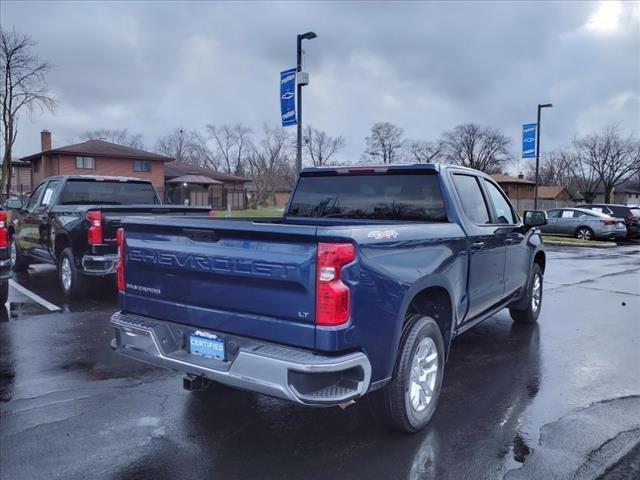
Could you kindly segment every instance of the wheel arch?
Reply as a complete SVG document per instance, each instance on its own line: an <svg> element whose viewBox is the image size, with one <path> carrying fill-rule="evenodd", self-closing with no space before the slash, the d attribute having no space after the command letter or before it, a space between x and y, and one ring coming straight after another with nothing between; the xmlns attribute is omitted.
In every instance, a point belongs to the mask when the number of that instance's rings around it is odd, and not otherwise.
<svg viewBox="0 0 640 480"><path fill-rule="evenodd" d="M539 264L543 274L545 273L546 265L546 254L543 250L539 250L534 256L533 262L535 265L535 263Z"/></svg>
<svg viewBox="0 0 640 480"><path fill-rule="evenodd" d="M405 313L405 319L403 325L403 332L409 326L407 320L412 314L416 314L433 318L437 323L442 335L445 348L445 358L447 358L453 336L454 317L452 300L448 290L444 286L434 285L425 288L417 292L412 298Z"/></svg>
<svg viewBox="0 0 640 480"><path fill-rule="evenodd" d="M70 235L65 230L60 232L56 232L54 239L53 250L54 257L57 262L60 256L60 255L65 248L72 246Z"/></svg>

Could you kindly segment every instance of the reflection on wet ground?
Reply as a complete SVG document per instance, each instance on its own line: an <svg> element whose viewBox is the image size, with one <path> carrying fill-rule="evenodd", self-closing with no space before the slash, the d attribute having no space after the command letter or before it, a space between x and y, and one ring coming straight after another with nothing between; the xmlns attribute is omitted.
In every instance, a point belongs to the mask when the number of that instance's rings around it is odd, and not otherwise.
<svg viewBox="0 0 640 480"><path fill-rule="evenodd" d="M550 254L544 305L539 326L514 325L504 311L456 339L449 357L440 405L428 429L413 436L392 432L380 426L366 398L348 409L308 409L270 398L220 387L196 395L181 390L179 375L128 361L112 353L108 346L112 334L107 321L115 303L89 301L68 307L67 312L23 315L0 324L0 412L2 416L0 456L3 478L115 478L263 478L368 478L497 478L520 467L545 463L540 445L540 429L596 401L640 394L640 371L629 366L640 365L638 318L634 312L640 311L640 285L632 283L640 272L640 255L600 252L590 254L587 262L581 252L565 250ZM63 305L51 286L35 291L49 301ZM40 288L46 281L46 271L30 275L30 286ZM568 444L579 443L583 430L565 439Z"/></svg>

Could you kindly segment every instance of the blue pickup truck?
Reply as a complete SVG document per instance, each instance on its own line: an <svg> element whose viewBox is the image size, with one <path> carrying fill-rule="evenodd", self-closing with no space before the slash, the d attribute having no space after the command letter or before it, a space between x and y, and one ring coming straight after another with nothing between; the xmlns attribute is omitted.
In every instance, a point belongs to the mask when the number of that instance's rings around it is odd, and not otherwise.
<svg viewBox="0 0 640 480"><path fill-rule="evenodd" d="M344 406L368 394L388 423L405 431L418 431L430 421L438 401L448 352L453 338L504 308L509 308L514 322L535 323L540 313L546 257L538 227L546 223L545 212L527 211L521 219L497 184L482 172L454 166L425 164L306 169L302 172L282 218L239 219L148 217L126 217L118 233L119 255L117 274L120 310L111 319L116 334L111 347L128 357L185 373L184 387L195 391L216 382L313 406Z"/></svg>

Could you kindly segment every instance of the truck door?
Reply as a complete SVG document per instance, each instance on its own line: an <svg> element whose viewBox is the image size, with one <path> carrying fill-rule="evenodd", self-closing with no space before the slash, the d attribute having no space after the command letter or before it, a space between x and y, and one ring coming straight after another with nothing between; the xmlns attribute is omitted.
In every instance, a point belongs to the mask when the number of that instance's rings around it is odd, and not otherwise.
<svg viewBox="0 0 640 480"><path fill-rule="evenodd" d="M481 188L477 176L465 173L454 173L452 177L456 192L461 205L468 237L469 253L468 294L469 305L466 320L471 319L490 309L504 298L504 275L506 251L505 242L506 234L501 232L502 227L493 224L487 200Z"/></svg>
<svg viewBox="0 0 640 480"><path fill-rule="evenodd" d="M50 207L53 203L59 186L61 181L56 179L48 182L46 186L43 194L33 215L33 222L37 224L38 234L38 241L34 248L34 254L41 258L50 259L54 259L50 252L51 240L51 224L49 214Z"/></svg>
<svg viewBox="0 0 640 480"><path fill-rule="evenodd" d="M38 222L36 220L37 214L35 213L46 186L47 182L43 182L38 186L29 199L25 207L21 211L21 217L19 226L17 228L17 241L20 248L25 251L31 254L39 242Z"/></svg>
<svg viewBox="0 0 640 480"><path fill-rule="evenodd" d="M499 227L497 234L505 244L506 252L506 259L504 276L505 288L503 299L510 295L527 284L531 259L529 247L524 242L525 236L522 231L520 222L506 196L498 186L490 180L483 178L482 182L492 209L493 223Z"/></svg>

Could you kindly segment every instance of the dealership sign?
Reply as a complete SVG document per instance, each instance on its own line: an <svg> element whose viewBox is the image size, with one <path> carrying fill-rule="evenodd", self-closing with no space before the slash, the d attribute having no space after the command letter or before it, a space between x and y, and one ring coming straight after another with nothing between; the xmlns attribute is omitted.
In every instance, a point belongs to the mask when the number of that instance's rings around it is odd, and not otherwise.
<svg viewBox="0 0 640 480"><path fill-rule="evenodd" d="M522 158L535 158L535 150L536 136L537 124L533 123L534 124L527 124L523 125L522 146Z"/></svg>
<svg viewBox="0 0 640 480"><path fill-rule="evenodd" d="M297 124L295 107L296 83L296 69L293 68L280 72L280 86L281 108L282 126L285 127Z"/></svg>

